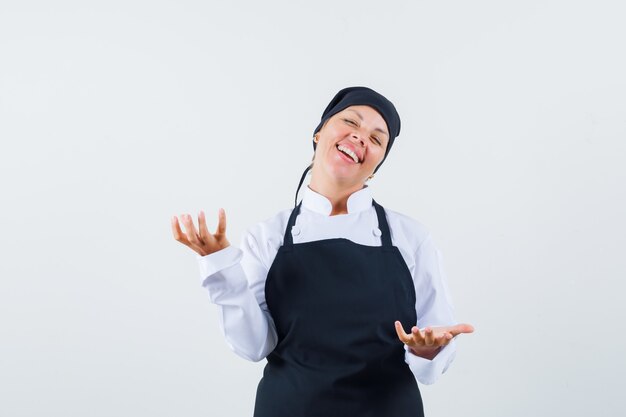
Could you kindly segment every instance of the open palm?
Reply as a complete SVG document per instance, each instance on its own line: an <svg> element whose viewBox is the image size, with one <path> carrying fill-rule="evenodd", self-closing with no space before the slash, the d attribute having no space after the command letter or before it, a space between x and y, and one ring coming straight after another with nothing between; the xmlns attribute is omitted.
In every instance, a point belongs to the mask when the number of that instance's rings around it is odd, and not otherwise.
<svg viewBox="0 0 626 417"><path fill-rule="evenodd" d="M173 234L176 241L180 242L189 247L202 256L210 254L230 246L226 236L226 218L224 210L220 207L218 218L218 224L216 232L212 235L208 230L204 212L200 211L198 215L198 229L197 231L190 214L181 214L181 221L185 228L185 232L183 232L176 216L171 217L171 225Z"/></svg>

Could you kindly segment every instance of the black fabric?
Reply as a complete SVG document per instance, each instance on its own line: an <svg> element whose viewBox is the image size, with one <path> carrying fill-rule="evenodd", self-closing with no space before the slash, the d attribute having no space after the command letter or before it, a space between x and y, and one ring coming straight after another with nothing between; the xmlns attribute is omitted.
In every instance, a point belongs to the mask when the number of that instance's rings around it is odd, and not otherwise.
<svg viewBox="0 0 626 417"><path fill-rule="evenodd" d="M265 297L278 334L278 344L269 356L257 389L254 417L329 417L348 416L371 417L424 417L420 391L413 375L404 359L405 350L395 331L394 320L413 326L416 322L415 291L411 275L397 247L392 246L389 229L383 208L374 201L379 223L382 246L361 245L344 238L337 238L294 244L291 233L301 207L301 203L293 210L286 228L283 242L269 270L265 285Z"/></svg>
<svg viewBox="0 0 626 417"><path fill-rule="evenodd" d="M312 169L312 164L310 164L304 171L299 182L295 196L294 201L294 207L298 206L297 205L297 198L299 190L301 187L304 181L309 170Z"/></svg>
<svg viewBox="0 0 626 417"><path fill-rule="evenodd" d="M314 131L314 135L321 129L325 121L334 115L350 106L357 105L367 105L378 111L386 122L389 134L389 140L383 160L379 164L374 171L375 174L386 158L393 144L395 139L400 133L401 123L399 115L394 105L389 100L379 93L370 88L361 86L343 88L338 92L327 106L322 115L320 122ZM314 151L317 143L313 142Z"/></svg>

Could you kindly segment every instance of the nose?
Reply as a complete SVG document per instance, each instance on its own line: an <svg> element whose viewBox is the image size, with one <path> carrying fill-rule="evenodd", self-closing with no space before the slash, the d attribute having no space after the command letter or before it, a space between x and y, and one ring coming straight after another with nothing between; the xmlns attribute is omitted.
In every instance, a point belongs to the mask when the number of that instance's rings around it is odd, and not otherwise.
<svg viewBox="0 0 626 417"><path fill-rule="evenodd" d="M365 146L365 142L362 137L358 132L354 132L351 134L351 138L354 142L355 140L360 143L361 146Z"/></svg>

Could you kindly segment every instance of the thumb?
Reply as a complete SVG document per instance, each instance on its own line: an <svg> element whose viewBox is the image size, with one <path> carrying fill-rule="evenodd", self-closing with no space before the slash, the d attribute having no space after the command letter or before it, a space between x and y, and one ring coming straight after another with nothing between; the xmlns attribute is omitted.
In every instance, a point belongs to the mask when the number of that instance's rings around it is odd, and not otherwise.
<svg viewBox="0 0 626 417"><path fill-rule="evenodd" d="M449 331L451 332L453 336L455 336L462 333L471 333L474 331L474 327L471 325L466 323L462 323L451 327Z"/></svg>

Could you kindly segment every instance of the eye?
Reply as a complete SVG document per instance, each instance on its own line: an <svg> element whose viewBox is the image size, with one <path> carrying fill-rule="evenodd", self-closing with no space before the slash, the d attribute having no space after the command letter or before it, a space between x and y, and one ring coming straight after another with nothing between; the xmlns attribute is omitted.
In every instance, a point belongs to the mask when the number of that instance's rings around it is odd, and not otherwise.
<svg viewBox="0 0 626 417"><path fill-rule="evenodd" d="M374 136L371 138L379 145L383 144L382 143L379 139L378 137Z"/></svg>
<svg viewBox="0 0 626 417"><path fill-rule="evenodd" d="M348 123L356 126L357 124L356 122L350 119L343 119L344 121Z"/></svg>

